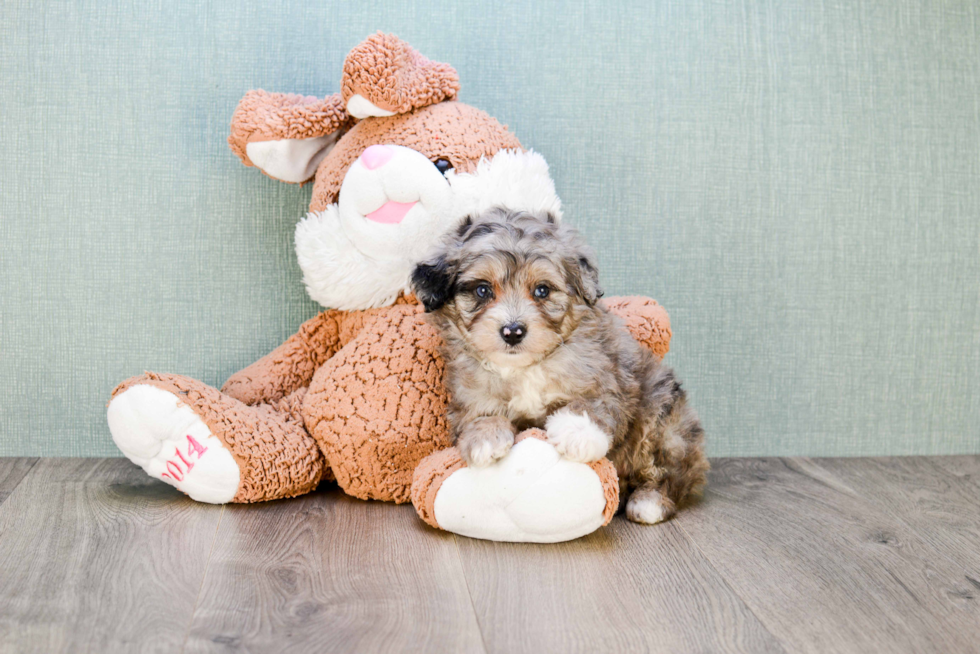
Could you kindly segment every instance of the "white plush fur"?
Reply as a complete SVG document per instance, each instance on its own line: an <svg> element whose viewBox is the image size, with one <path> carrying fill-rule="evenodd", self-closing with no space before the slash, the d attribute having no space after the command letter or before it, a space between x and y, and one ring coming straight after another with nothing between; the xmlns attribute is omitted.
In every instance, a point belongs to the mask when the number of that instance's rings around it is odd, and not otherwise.
<svg viewBox="0 0 980 654"><path fill-rule="evenodd" d="M313 177L319 164L332 149L337 140L337 133L306 139L273 140L247 143L246 148L247 155L253 164L272 177L289 183L301 183Z"/></svg>
<svg viewBox="0 0 980 654"><path fill-rule="evenodd" d="M373 116L378 117L382 117L395 115L395 112L382 109L370 101L360 94L354 94L348 101L346 107L348 114L356 118L361 119Z"/></svg>
<svg viewBox="0 0 980 654"><path fill-rule="evenodd" d="M590 533L601 526L606 502L601 481L596 473L589 466L561 458L553 446L541 440L528 438L515 445L505 457L493 465L481 468L464 467L451 474L438 490L434 504L434 516L442 529L470 537L497 541L550 543L570 540Z"/></svg>
<svg viewBox="0 0 980 654"><path fill-rule="evenodd" d="M453 193L449 181L421 154L409 148L398 146L387 146L396 151L391 159L373 171L358 161L352 164L344 180L338 202L320 213L311 213L297 225L295 237L298 260L310 297L325 307L349 310L388 305L406 288L414 266L425 257L431 247L452 224ZM373 221L365 217L389 201L417 203L398 224L386 224Z"/></svg>
<svg viewBox="0 0 980 654"><path fill-rule="evenodd" d="M343 182L338 202L321 212L309 214L297 227L295 236L298 259L310 297L325 307L349 310L372 308L392 303L399 293L408 290L410 275L416 264L425 259L443 235L466 217L499 206L535 212L551 211L560 219L561 207L544 158L534 152L500 151L490 160L482 159L474 174L457 174L451 170L444 178L426 157L411 149L399 146L387 146L397 150L391 160L375 170L369 170L359 162L352 164ZM390 200L397 202L418 202L398 225L377 223L364 217Z"/></svg>
<svg viewBox="0 0 980 654"><path fill-rule="evenodd" d="M298 262L304 274L303 279L310 297L323 306L345 310L384 306L392 303L405 286L404 279L412 273L408 261L374 261L357 249L342 229L336 203L322 212L310 214L296 226L295 240Z"/></svg>
<svg viewBox="0 0 980 654"><path fill-rule="evenodd" d="M451 181L457 198L456 211L459 220L468 215L481 214L495 207L504 207L516 211L521 210L533 213L552 212L559 221L562 216L561 203L556 193L547 163L541 155L533 151L501 150L490 159L482 158L475 173L455 175Z"/></svg>
<svg viewBox="0 0 980 654"><path fill-rule="evenodd" d="M358 250L377 261L418 259L428 253L428 243L437 239L451 227L454 195L449 182L427 158L411 148L388 145L393 156L379 168L369 169L359 160L350 166L342 185L338 202L338 212L344 231ZM389 201L404 203L417 203L399 223L391 224L376 222L365 217Z"/></svg>
<svg viewBox="0 0 980 654"><path fill-rule="evenodd" d="M141 467L151 476L174 486L196 501L219 504L229 502L237 492L240 480L240 472L234 458L219 439L214 436L193 410L173 394L152 385L134 385L112 399L107 411L107 418L114 442L129 459ZM205 452L200 453L188 440L190 435Z"/></svg>
<svg viewBox="0 0 980 654"><path fill-rule="evenodd" d="M586 415L574 413L565 408L558 411L549 416L546 422L546 431L549 442L553 444L561 455L573 461L584 462L591 462L599 460L607 453L610 443L610 437L604 432Z"/></svg>

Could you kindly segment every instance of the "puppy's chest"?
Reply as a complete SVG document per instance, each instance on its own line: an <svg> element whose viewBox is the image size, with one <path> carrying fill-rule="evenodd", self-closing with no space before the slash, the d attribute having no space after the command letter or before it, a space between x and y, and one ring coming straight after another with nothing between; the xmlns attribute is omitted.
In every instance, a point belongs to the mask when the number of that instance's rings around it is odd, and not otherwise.
<svg viewBox="0 0 980 654"><path fill-rule="evenodd" d="M504 404L507 415L511 420L537 420L546 417L549 408L557 403L567 402L569 398L562 385L555 377L539 367L539 365L529 369L510 371L504 369L499 371L498 399Z"/></svg>

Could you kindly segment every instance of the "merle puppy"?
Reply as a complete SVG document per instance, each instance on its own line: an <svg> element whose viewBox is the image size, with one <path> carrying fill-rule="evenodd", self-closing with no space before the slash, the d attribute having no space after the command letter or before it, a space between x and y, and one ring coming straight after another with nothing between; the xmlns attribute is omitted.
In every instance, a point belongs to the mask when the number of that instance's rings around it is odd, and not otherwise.
<svg viewBox="0 0 980 654"><path fill-rule="evenodd" d="M673 372L633 339L621 321L602 307L594 255L574 229L559 224L551 214L543 217L498 209L467 221L446 237L439 255L415 269L411 285L443 335L450 394L449 418L458 449L469 466L487 466L508 453L517 431L532 427L545 428L548 439L563 457L587 463L607 456L616 466L629 520L652 524L670 517L684 501L703 487L708 464L703 451L703 430Z"/></svg>

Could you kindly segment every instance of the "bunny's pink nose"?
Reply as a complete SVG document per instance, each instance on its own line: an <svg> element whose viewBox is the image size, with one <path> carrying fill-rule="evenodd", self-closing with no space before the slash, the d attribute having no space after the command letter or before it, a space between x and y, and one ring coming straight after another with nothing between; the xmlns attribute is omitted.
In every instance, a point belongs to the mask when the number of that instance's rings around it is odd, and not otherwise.
<svg viewBox="0 0 980 654"><path fill-rule="evenodd" d="M365 150L360 157L360 159L364 166L370 170L379 168L388 162L392 157L394 153L393 149L384 145L372 145Z"/></svg>

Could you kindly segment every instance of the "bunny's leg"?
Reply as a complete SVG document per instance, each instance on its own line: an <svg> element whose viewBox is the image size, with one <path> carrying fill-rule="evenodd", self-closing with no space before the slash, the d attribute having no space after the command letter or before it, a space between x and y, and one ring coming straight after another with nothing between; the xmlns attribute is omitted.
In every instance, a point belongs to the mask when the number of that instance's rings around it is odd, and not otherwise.
<svg viewBox="0 0 980 654"><path fill-rule="evenodd" d="M178 375L146 373L123 382L115 390L107 410L109 426L115 443L126 456L152 476L174 486L197 501L214 503L262 501L304 494L314 489L330 469L304 426L298 412L306 389L301 389L271 404L247 405L201 382Z"/></svg>

